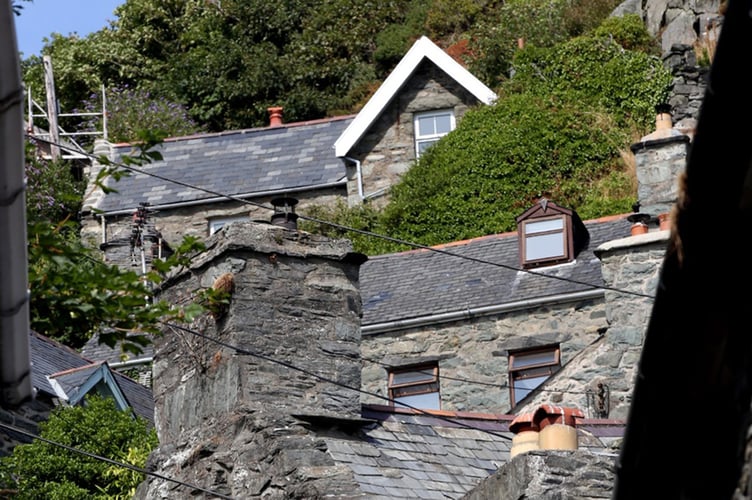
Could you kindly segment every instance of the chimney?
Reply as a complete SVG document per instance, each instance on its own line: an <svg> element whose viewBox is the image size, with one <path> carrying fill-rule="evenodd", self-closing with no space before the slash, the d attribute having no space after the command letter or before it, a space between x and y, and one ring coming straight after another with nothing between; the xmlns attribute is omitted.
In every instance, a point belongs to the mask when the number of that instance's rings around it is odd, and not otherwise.
<svg viewBox="0 0 752 500"><path fill-rule="evenodd" d="M670 212L678 198L678 178L685 169L690 141L689 136L683 134L672 126L672 120L669 105L660 105L656 107L655 131L641 138L639 142L632 145L631 149L634 155L638 188L638 198L642 205L641 212L649 214L653 217Z"/></svg>
<svg viewBox="0 0 752 500"><path fill-rule="evenodd" d="M271 200L271 202L274 207L274 212L271 218L271 224L283 227L289 229L296 230L298 215L295 213L294 208L298 201L297 199L289 197L279 197Z"/></svg>
<svg viewBox="0 0 752 500"><path fill-rule="evenodd" d="M282 115L283 107L269 107L268 109L270 121L270 127L277 127L283 125L282 119Z"/></svg>

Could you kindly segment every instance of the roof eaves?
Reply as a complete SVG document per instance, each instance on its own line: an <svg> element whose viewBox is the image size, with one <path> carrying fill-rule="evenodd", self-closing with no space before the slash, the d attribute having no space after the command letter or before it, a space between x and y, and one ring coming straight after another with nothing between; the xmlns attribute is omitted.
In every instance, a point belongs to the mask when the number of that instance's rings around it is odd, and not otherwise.
<svg viewBox="0 0 752 500"><path fill-rule="evenodd" d="M423 59L427 58L465 88L478 99L485 104L492 104L497 98L496 94L461 65L429 39L424 36L417 40L406 54L334 144L335 153L336 157L345 157L370 126L381 114L394 97L413 74Z"/></svg>

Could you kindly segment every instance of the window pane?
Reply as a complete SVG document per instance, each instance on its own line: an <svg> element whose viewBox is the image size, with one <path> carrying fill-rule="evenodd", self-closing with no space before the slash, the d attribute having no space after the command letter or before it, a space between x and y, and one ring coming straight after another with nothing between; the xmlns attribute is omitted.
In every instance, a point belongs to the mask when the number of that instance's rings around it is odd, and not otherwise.
<svg viewBox="0 0 752 500"><path fill-rule="evenodd" d="M516 380L513 382L514 386L514 393L515 399L514 403L516 404L546 380L549 376L539 376L541 377L529 378L520 380Z"/></svg>
<svg viewBox="0 0 752 500"><path fill-rule="evenodd" d="M424 152L431 146L438 142L438 138L433 140L427 140L419 141L418 144L418 150L419 154Z"/></svg>
<svg viewBox="0 0 752 500"><path fill-rule="evenodd" d="M424 136L433 135L437 133L435 125L435 116L424 116L418 118L417 122L418 126L418 130L417 135L420 137Z"/></svg>
<svg viewBox="0 0 752 500"><path fill-rule="evenodd" d="M422 382L433 382L435 379L433 370L428 369L424 370L399 372L393 372L392 385L398 385Z"/></svg>
<svg viewBox="0 0 752 500"><path fill-rule="evenodd" d="M449 113L441 115L435 116L435 129L436 133L442 134L446 134L451 131L451 117Z"/></svg>
<svg viewBox="0 0 752 500"><path fill-rule="evenodd" d="M559 218L553 219L533 222L527 222L525 225L525 230L526 234L533 234L543 232L559 230L563 230L564 224L563 218Z"/></svg>
<svg viewBox="0 0 752 500"><path fill-rule="evenodd" d="M550 351L545 351L520 354L514 354L512 357L512 369L518 369L533 365L552 364L556 362L556 352L552 350Z"/></svg>
<svg viewBox="0 0 752 500"><path fill-rule="evenodd" d="M551 234L545 234L540 236L526 237L525 260L535 260L545 258L564 256L564 233L555 233Z"/></svg>
<svg viewBox="0 0 752 500"><path fill-rule="evenodd" d="M407 407L404 405L409 405L412 407L423 409L431 409L440 410L440 401L438 392L431 393L395 398L395 406Z"/></svg>

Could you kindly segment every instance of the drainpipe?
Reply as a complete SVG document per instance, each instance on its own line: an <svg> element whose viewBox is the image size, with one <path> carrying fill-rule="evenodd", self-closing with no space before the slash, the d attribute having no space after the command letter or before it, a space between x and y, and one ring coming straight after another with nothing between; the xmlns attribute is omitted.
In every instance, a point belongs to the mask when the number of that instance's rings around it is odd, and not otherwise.
<svg viewBox="0 0 752 500"><path fill-rule="evenodd" d="M5 407L17 406L32 396L29 329L29 308L27 239L24 158L23 111L24 94L20 74L20 67L11 2L1 2L0 7L0 234L14 236L0 238L0 406Z"/></svg>
<svg viewBox="0 0 752 500"><path fill-rule="evenodd" d="M364 195L362 175L361 162L355 158L347 157L343 157L344 160L349 161L355 164L356 169L356 173L358 192L359 199L361 202L365 199Z"/></svg>

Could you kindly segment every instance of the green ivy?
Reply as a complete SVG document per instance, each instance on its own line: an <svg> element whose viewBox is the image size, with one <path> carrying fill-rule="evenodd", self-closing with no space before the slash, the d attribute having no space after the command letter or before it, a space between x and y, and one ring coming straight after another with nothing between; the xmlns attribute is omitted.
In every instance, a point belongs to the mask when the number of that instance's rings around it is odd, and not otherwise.
<svg viewBox="0 0 752 500"><path fill-rule="evenodd" d="M138 484L145 479L144 474L66 449L62 445L143 469L149 454L158 444L157 432L141 417L134 416L131 410L118 410L113 398L93 395L86 396L84 405L72 407L60 406L52 411L48 420L40 423L40 437L47 441L35 440L29 444L17 445L10 456L0 459L0 480L5 490L15 490L13 497L19 500L54 499L61 500L131 498Z"/></svg>

